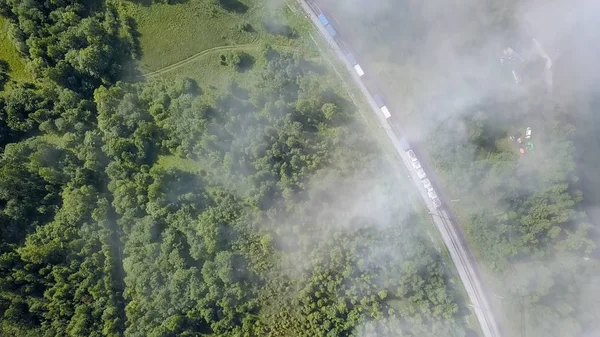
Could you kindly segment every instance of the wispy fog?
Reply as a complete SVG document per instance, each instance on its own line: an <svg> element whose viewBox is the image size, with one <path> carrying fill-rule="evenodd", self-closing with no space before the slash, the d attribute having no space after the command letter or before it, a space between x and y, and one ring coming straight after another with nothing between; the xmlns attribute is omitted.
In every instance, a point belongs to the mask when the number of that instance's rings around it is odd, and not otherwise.
<svg viewBox="0 0 600 337"><path fill-rule="evenodd" d="M366 80L370 86L380 88L391 105L392 114L399 117L398 123L411 139L427 144L433 137L444 144L428 144L434 147L464 143L473 133L472 125L465 124L464 115L485 109L489 119L485 132L498 138L507 137L507 119L521 119L523 132L526 125L533 125L539 143L549 145L538 147L539 162L522 164L523 172L564 171L557 152L565 151L575 159L578 181L570 187L583 190L582 220L598 224L600 180L597 173L600 158L597 115L600 74L597 65L599 52L600 2L592 0L576 1L557 0L547 1L530 0L497 2L463 1L322 0L316 2L334 18L344 39L354 48L368 75ZM526 263L509 266L500 276L492 272L487 276L495 292L509 291L493 297L493 304L504 316L507 336L572 336L574 331L579 331L578 336L595 336L600 334L598 327L598 280L600 276L595 258L560 251L556 256L535 256L536 264ZM501 213L503 206L491 192L487 200L469 200L465 201L495 206L489 213ZM510 47L525 61L502 65L503 51ZM542 133L552 128L555 119L575 127L564 134ZM456 160L473 163L481 153L467 147ZM564 136L577 149L551 146L553 141ZM520 193L536 193L536 184L521 186ZM516 69L521 83L516 85L511 69ZM553 294L553 300L541 299L538 293ZM442 126L447 131L441 136L437 134ZM596 241L595 232L590 231L590 237ZM582 274L590 282L582 282ZM523 305L530 308L521 311ZM574 283L578 289L570 288Z"/></svg>

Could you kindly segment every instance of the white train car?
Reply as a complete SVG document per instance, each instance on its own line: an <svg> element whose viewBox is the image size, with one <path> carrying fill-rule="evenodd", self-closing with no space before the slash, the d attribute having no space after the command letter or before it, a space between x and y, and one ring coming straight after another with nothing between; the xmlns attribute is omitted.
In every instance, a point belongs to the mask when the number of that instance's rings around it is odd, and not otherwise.
<svg viewBox="0 0 600 337"><path fill-rule="evenodd" d="M384 103L382 98L378 95L374 95L374 99L378 107L379 107L383 114L386 119L391 117L391 114L389 110Z"/></svg>
<svg viewBox="0 0 600 337"><path fill-rule="evenodd" d="M351 64L358 75L360 77L361 77L365 74L362 68L353 55L354 54L348 53L347 52L346 56L348 60Z"/></svg>
<svg viewBox="0 0 600 337"><path fill-rule="evenodd" d="M362 68L359 64L355 64L354 67L355 70L359 76L360 77L361 77L365 74Z"/></svg>

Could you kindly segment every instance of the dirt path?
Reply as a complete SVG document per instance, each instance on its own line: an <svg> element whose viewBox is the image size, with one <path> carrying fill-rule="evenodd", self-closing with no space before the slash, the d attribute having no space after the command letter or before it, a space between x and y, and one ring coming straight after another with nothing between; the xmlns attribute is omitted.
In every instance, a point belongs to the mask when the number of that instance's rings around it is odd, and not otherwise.
<svg viewBox="0 0 600 337"><path fill-rule="evenodd" d="M251 42L253 43L224 46L219 46L207 49L175 63L166 66L157 70L140 75L137 79L143 79L155 77L177 69L190 63L205 55L215 52L219 52L240 49L240 48L251 49L257 49L262 47L262 45L256 42ZM274 46L276 50L282 50L293 51L296 47L288 46Z"/></svg>
<svg viewBox="0 0 600 337"><path fill-rule="evenodd" d="M168 72L172 71L186 65L207 54L215 52L219 52L233 50L241 48L258 48L261 46L253 42L253 43L225 46L219 46L207 49L200 52L182 60L172 64L151 72L141 75L140 78L150 78L161 75Z"/></svg>

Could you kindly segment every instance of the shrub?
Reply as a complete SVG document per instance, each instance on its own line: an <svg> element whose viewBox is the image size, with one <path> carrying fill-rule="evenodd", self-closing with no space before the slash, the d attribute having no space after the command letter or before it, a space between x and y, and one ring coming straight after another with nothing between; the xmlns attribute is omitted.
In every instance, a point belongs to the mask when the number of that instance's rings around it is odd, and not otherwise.
<svg viewBox="0 0 600 337"><path fill-rule="evenodd" d="M246 22L245 23L241 23L238 25L239 31L244 32L249 32L247 33L253 32L255 31L251 24L250 24Z"/></svg>
<svg viewBox="0 0 600 337"><path fill-rule="evenodd" d="M221 65L228 65L232 67L237 71L241 72L251 68L255 61L253 56L247 53L237 50L239 51L232 51L228 53L220 55L221 62L220 60Z"/></svg>

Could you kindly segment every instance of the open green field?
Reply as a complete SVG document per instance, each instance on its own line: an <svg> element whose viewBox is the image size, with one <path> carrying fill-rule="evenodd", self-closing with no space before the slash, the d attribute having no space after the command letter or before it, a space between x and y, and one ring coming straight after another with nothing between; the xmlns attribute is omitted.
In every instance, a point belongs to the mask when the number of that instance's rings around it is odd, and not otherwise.
<svg viewBox="0 0 600 337"><path fill-rule="evenodd" d="M256 48L260 45L268 43L274 46L299 47L306 44L304 31L308 29L307 23L293 18L288 12L281 9L286 5L282 2L279 8L267 4L261 1L228 1L228 5L220 5L215 0L190 0L174 4L154 4L150 6L132 2L121 2L117 3L120 12L134 18L140 37L140 43L143 54L140 61L142 70L148 72L154 72L194 57L198 55L208 57L212 55L217 59L221 50L231 50L238 46L242 48ZM290 39L281 35L268 33L265 22L271 23L274 30L284 30L284 25L289 25L296 33L297 38ZM199 61L190 63L207 64L206 59L194 58ZM174 73L181 73L189 69L170 69Z"/></svg>
<svg viewBox="0 0 600 337"><path fill-rule="evenodd" d="M12 80L17 81L31 81L32 79L31 75L26 71L24 62L8 35L8 23L4 18L0 17L0 58L8 63L10 67L10 75Z"/></svg>

